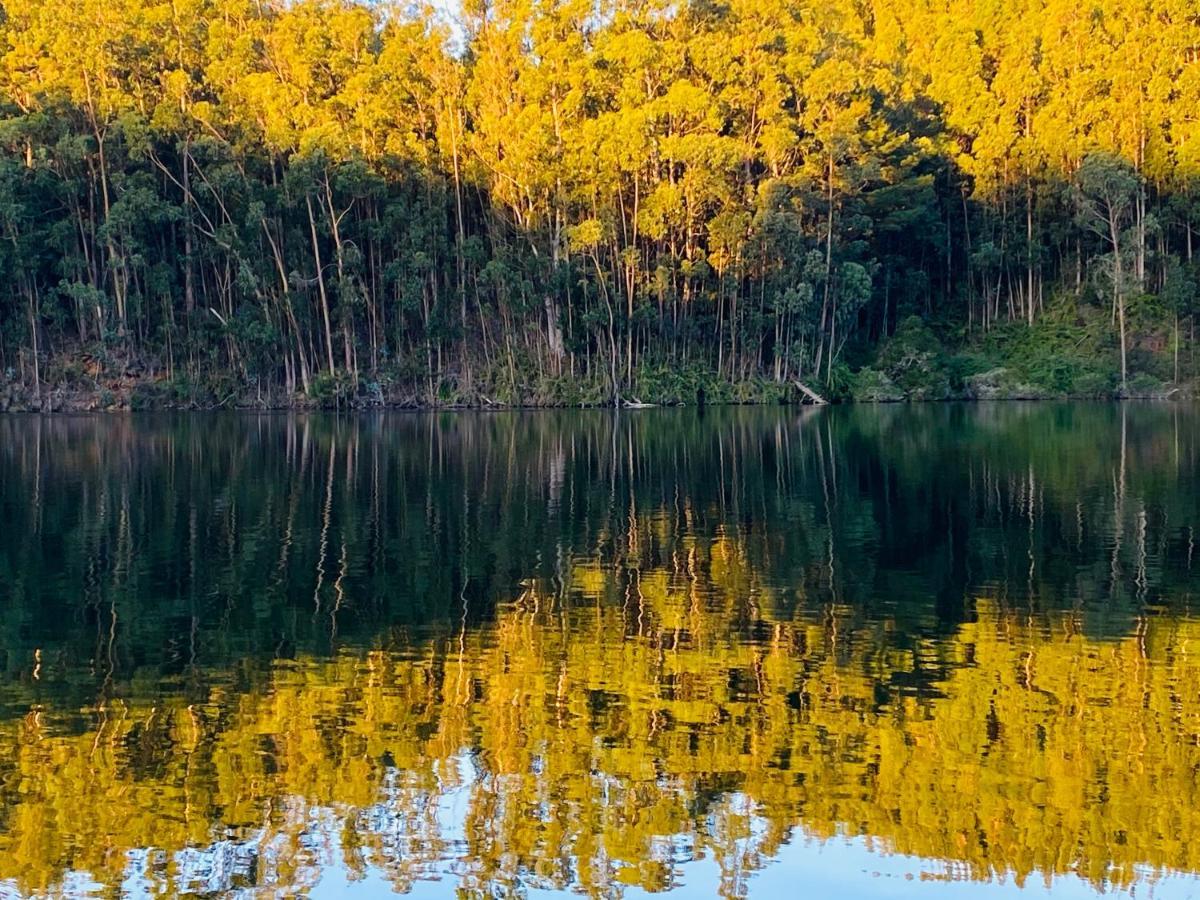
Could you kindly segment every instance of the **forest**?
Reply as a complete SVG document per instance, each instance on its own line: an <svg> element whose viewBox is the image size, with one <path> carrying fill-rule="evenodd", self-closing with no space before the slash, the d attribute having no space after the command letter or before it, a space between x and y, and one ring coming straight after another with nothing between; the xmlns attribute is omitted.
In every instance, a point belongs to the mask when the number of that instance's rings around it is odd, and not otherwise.
<svg viewBox="0 0 1200 900"><path fill-rule="evenodd" d="M1200 162L1200 12L1193 0L588 0L466 0L454 10L355 0L0 0L0 409L347 405L580 405L788 400L800 381L831 399L877 400L1083 396L1186 396L1195 392Z"/></svg>

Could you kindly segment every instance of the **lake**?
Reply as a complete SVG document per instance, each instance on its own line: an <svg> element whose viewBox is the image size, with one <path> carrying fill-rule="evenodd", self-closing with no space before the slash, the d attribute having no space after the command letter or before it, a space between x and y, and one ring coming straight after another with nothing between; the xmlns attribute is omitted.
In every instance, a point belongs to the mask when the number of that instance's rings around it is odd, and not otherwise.
<svg viewBox="0 0 1200 900"><path fill-rule="evenodd" d="M1200 411L1187 404L997 404L870 407L335 415L205 414L0 419L0 895L270 894L542 897L568 891L593 896L851 897L1200 896L1200 484Z"/></svg>

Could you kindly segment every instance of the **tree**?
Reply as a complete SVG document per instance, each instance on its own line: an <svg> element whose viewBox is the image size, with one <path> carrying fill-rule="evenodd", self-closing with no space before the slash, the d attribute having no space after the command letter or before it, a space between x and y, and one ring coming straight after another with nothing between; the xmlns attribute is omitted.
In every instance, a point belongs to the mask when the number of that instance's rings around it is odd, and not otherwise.
<svg viewBox="0 0 1200 900"><path fill-rule="evenodd" d="M1120 344L1121 378L1122 388L1126 386L1128 376L1126 322L1126 297L1138 281L1129 271L1128 256L1130 252L1126 231L1134 220L1134 212L1142 182L1130 165L1109 154L1095 153L1085 159L1078 175L1078 193L1079 219L1082 225L1106 242L1109 248L1105 276L1109 283L1113 300L1113 315L1117 324Z"/></svg>

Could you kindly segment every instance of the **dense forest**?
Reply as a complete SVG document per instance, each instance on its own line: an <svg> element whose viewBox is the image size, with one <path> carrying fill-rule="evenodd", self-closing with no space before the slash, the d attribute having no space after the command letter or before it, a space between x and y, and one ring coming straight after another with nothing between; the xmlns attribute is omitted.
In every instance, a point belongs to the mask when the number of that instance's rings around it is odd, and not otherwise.
<svg viewBox="0 0 1200 900"><path fill-rule="evenodd" d="M185 405L590 403L781 399L798 379L835 398L1185 394L1195 376L1200 160L1200 14L1193 0L696 0L683 4L661 0L468 0L452 13L409 5L345 0L2 0L0 45L0 407Z"/></svg>

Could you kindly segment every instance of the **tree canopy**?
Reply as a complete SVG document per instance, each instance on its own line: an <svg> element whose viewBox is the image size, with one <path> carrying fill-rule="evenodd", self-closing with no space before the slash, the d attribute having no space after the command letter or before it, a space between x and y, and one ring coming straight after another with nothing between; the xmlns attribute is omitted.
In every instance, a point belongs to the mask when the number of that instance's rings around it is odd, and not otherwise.
<svg viewBox="0 0 1200 900"><path fill-rule="evenodd" d="M81 0L67 4L4 0L0 31L0 370L37 386L132 371L172 390L202 379L216 395L515 400L571 385L576 401L635 395L652 374L701 368L727 383L802 378L836 382L843 367L864 365L910 314L959 344L1017 323L1094 325L1125 383L1131 369L1179 378L1150 353L1190 332L1196 280L1192 248L1200 158L1200 15L1189 0L866 0L799 5L778 0L464 3L452 28L432 9L348 0ZM1122 195L1099 216L1098 168Z"/></svg>

